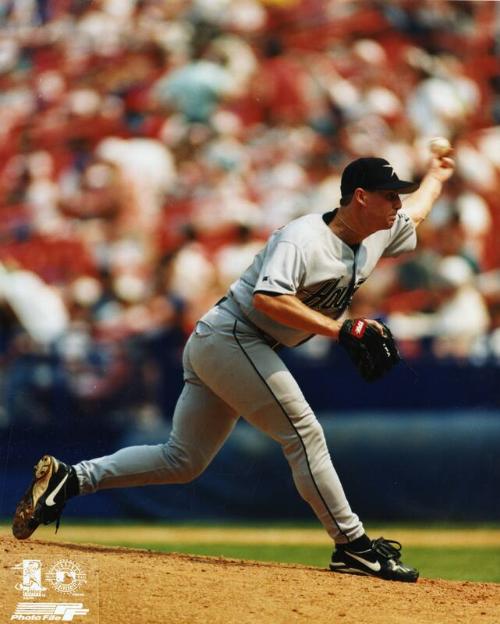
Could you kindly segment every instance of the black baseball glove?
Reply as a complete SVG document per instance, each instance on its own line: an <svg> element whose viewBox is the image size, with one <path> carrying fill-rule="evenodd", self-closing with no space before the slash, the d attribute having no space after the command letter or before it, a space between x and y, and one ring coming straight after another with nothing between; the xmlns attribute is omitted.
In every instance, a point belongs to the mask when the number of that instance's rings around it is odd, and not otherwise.
<svg viewBox="0 0 500 624"><path fill-rule="evenodd" d="M344 321L341 327L339 335L339 343L347 352L363 379L369 382L380 379L396 365L401 359L396 343L388 327L380 321L377 322L385 329L383 335L365 320L357 318Z"/></svg>

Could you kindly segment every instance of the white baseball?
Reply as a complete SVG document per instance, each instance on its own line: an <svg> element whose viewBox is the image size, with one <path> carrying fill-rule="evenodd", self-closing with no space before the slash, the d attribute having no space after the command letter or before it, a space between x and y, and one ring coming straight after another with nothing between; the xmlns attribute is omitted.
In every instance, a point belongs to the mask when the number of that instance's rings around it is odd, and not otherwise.
<svg viewBox="0 0 500 624"><path fill-rule="evenodd" d="M439 157L443 157L448 155L452 151L452 147L448 139L444 137L437 137L429 140L429 149L435 156Z"/></svg>

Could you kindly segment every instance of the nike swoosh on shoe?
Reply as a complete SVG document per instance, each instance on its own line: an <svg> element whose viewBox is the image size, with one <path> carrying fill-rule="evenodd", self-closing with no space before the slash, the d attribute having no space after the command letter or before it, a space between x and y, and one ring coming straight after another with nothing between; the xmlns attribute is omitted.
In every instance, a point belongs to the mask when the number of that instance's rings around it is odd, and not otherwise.
<svg viewBox="0 0 500 624"><path fill-rule="evenodd" d="M50 494L46 499L45 501L45 505L50 506L54 506L56 503L55 498L56 496L59 492L68 478L69 474L67 473L57 486Z"/></svg>
<svg viewBox="0 0 500 624"><path fill-rule="evenodd" d="M374 572L379 572L381 569L381 565L379 561L374 562L370 561L367 560L352 552L348 551L346 551L346 555L347 554L352 558L358 561L368 568Z"/></svg>

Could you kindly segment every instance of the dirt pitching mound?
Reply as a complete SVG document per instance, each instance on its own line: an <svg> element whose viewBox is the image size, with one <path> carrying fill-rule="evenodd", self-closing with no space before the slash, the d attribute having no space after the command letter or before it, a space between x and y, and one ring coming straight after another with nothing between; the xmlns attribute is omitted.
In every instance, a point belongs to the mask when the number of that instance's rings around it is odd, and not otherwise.
<svg viewBox="0 0 500 624"><path fill-rule="evenodd" d="M71 621L84 624L115 624L120 621L135 624L225 624L236 623L275 624L300 622L362 624L498 624L500 620L500 584L456 582L422 579L416 584L393 583L371 578L337 575L321 569L295 565L274 564L219 558L160 553L143 550L57 543L35 540L20 542L4 536L1 547L2 555L0 594L0 622L9 622L20 599L20 589L11 582L12 561L31 559L91 560L96 567L88 584L96 607L85 615L75 615Z"/></svg>

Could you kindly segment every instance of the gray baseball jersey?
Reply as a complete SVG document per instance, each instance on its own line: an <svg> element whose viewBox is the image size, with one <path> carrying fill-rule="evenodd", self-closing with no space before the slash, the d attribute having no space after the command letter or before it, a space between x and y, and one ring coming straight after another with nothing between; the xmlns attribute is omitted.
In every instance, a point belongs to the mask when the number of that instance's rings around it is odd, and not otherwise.
<svg viewBox="0 0 500 624"><path fill-rule="evenodd" d="M307 306L337 320L346 309L354 293L372 272L381 256L393 256L414 249L416 244L416 234L414 224L406 214L399 212L392 228L388 230L381 230L364 239L356 251L335 235L327 224L330 213L326 215L312 214L298 218L274 233L266 245L255 258L252 264L230 288L230 294L250 321L276 341L287 346L294 346L308 339L310 335L302 331L280 324L255 308L253 304L253 297L256 292L295 295Z"/></svg>
<svg viewBox="0 0 500 624"><path fill-rule="evenodd" d="M183 483L191 480L203 472L231 432L240 415L279 443L290 466L297 490L308 503L333 540L344 544L364 535L363 525L350 507L331 459L321 426L295 380L271 343L295 345L308 338L308 334L277 323L255 309L251 301L255 292L296 295L307 305L335 319L345 310L355 290L368 276L382 255L393 255L414 248L416 239L414 226L408 217L400 212L392 228L377 232L366 239L354 250L336 237L328 226L328 216L310 215L298 219L274 233L252 264L231 287L227 297L203 316L187 342L183 357L185 386L175 408L170 438L164 445L127 447L109 456L81 462L75 466L82 494L102 489L158 483Z"/></svg>

